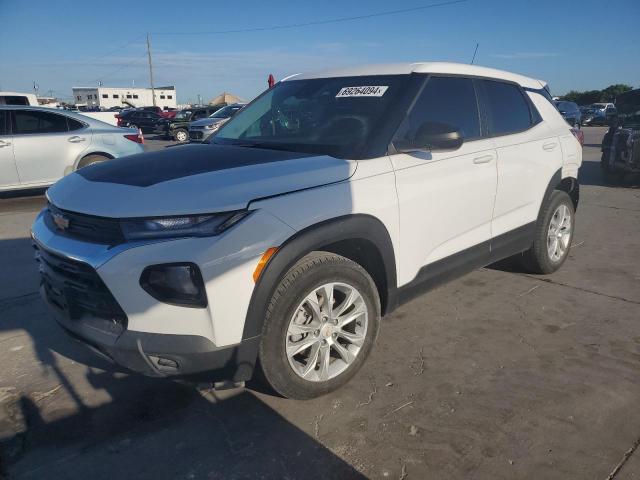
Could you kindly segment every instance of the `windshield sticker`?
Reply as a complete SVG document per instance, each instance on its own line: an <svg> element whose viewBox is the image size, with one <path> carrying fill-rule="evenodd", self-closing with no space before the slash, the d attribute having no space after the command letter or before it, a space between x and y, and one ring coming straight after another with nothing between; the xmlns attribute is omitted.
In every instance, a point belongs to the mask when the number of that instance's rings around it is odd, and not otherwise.
<svg viewBox="0 0 640 480"><path fill-rule="evenodd" d="M353 97L382 97L388 88L388 86L355 86L353 87L344 87L337 93L336 98Z"/></svg>

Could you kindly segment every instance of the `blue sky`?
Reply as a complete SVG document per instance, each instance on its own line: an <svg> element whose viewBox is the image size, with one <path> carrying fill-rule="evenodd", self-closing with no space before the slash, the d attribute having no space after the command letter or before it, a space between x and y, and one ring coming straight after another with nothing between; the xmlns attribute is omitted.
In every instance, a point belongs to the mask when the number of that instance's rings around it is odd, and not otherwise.
<svg viewBox="0 0 640 480"><path fill-rule="evenodd" d="M172 33L229 30L298 23L369 14L436 3L443 0L369 1L224 1L195 2L111 0L107 2L0 0L0 90L32 91L33 80L39 85L41 95L51 90L58 96L71 96L71 86L94 86L98 80L109 86L149 86L144 34L151 31L155 84L175 84L180 102L195 101L199 93L206 99L226 90L249 99L264 89L269 72L277 78L301 71L352 64L405 61L470 61L477 41L480 45L475 63L508 70L548 80L555 95L571 89L597 89L613 83L627 83L640 88L640 28L640 0L468 0L463 3L368 19L280 30L208 35L168 35Z"/></svg>

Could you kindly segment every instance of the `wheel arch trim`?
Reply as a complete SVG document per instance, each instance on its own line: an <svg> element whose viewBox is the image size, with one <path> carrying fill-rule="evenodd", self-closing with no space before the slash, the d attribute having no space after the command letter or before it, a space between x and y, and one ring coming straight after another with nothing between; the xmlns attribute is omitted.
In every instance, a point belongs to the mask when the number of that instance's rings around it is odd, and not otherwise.
<svg viewBox="0 0 640 480"><path fill-rule="evenodd" d="M391 312L397 304L396 296L397 284L395 255L391 238L387 229L380 220L370 215L362 214L351 214L338 217L315 224L297 232L285 241L271 258L262 272L252 294L244 325L242 338L246 339L261 335L266 309L275 289L286 272L301 258L312 251L321 250L325 247L346 240L363 240L372 244L377 249L383 264L385 291L380 291L380 285L378 285L381 297L385 297L385 308L382 314Z"/></svg>

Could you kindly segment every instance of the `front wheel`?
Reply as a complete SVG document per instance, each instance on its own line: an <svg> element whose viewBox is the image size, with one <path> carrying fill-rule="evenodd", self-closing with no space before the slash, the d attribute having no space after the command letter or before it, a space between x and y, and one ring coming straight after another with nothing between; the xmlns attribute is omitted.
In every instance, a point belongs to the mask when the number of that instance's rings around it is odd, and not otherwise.
<svg viewBox="0 0 640 480"><path fill-rule="evenodd" d="M557 190L552 193L551 197L540 213L533 244L529 250L523 253L523 261L525 268L533 273L544 274L552 273L559 269L568 256L572 242L575 223L575 210L572 200L566 192Z"/></svg>
<svg viewBox="0 0 640 480"><path fill-rule="evenodd" d="M174 137L176 141L181 142L185 142L189 139L187 131L183 129L179 129L174 133Z"/></svg>
<svg viewBox="0 0 640 480"><path fill-rule="evenodd" d="M367 272L358 264L344 257L327 252L312 252L297 262L285 275L273 294L266 313L259 354L260 365L265 378L275 391L288 398L307 399L323 395L344 385L361 367L371 350L378 333L380 321L380 303L376 286Z"/></svg>

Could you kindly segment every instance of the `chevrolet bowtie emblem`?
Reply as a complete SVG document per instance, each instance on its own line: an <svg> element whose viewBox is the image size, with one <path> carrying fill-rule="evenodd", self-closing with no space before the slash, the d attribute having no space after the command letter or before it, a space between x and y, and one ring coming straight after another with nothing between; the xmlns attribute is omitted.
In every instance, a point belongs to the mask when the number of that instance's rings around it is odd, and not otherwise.
<svg viewBox="0 0 640 480"><path fill-rule="evenodd" d="M58 213L56 213L52 214L55 225L61 230L66 230L69 226L69 219L66 217Z"/></svg>

